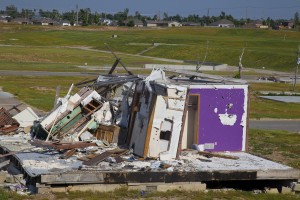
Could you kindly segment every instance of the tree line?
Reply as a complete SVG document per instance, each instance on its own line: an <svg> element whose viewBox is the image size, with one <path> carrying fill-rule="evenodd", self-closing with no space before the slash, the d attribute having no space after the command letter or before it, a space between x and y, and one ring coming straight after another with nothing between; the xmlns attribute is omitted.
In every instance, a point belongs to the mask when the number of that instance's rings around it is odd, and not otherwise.
<svg viewBox="0 0 300 200"><path fill-rule="evenodd" d="M231 21L238 27L242 26L251 22L252 20L249 18L242 18L238 19L233 17L233 16L222 11L219 16L207 16L205 15L201 16L197 14L191 14L187 16L182 16L178 14L174 15L168 15L165 11L162 16L158 15L154 15L153 17L148 16L144 16L137 10L133 15L129 15L129 9L127 8L114 14L101 12L92 12L90 8L83 8L64 12L60 12L55 9L51 10L35 9L24 9L18 10L15 5L8 5L4 10L0 10L0 14L4 14L11 17L12 19L20 17L29 19L33 19L37 17L44 17L59 21L64 20L68 20L73 26L77 21L81 22L84 26L96 24L100 24L101 23L100 19L108 19L116 21L119 26L125 25L134 26L134 20L137 19L142 21L151 20L178 21L179 22L189 22L198 23L203 26L222 19L226 19ZM269 17L266 19L262 19L262 24L272 27L280 25L284 21L288 19L273 19ZM297 11L294 15L294 22L295 26L300 25L299 15ZM123 23L126 19L130 23Z"/></svg>

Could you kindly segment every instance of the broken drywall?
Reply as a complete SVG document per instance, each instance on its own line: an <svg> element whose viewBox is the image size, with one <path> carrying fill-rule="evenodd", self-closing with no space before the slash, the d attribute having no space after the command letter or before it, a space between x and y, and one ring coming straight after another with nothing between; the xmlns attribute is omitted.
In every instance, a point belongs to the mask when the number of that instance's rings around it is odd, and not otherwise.
<svg viewBox="0 0 300 200"><path fill-rule="evenodd" d="M29 107L26 108L26 109L21 112L17 114L12 117L13 118L21 125L18 126L23 128L25 127L32 126L32 125L34 121L39 119L39 118L35 112Z"/></svg>

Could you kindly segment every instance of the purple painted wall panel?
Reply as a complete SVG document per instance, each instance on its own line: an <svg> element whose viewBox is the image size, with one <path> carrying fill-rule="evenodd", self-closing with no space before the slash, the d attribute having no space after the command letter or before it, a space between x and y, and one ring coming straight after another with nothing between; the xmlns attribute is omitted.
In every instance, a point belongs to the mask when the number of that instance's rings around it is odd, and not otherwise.
<svg viewBox="0 0 300 200"><path fill-rule="evenodd" d="M200 94L200 103L199 126L199 144L206 144L207 150L214 151L241 151L243 146L243 126L241 125L242 117L245 111L244 106L245 102L244 89L211 89L206 88L202 89L191 89L189 94Z"/></svg>

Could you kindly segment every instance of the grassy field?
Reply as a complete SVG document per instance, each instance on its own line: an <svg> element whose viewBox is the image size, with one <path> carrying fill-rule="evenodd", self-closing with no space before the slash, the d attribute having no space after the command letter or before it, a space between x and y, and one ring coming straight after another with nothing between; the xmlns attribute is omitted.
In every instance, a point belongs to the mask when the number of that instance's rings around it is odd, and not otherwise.
<svg viewBox="0 0 300 200"><path fill-rule="evenodd" d="M102 193L104 192L80 192L60 193L50 194L31 196L24 196L18 195L13 192L8 192L0 189L0 196L1 200L39 200L94 200L103 199L107 200L114 199L121 199L125 200L138 199L176 199L180 200L187 199L197 199L210 200L214 199L253 200L283 200L281 199L290 200L299 200L300 198L298 195L290 194L255 194L251 192L239 191L219 191L197 192L174 191L160 192L153 192L142 195L141 191L128 191L125 187L112 192Z"/></svg>
<svg viewBox="0 0 300 200"><path fill-rule="evenodd" d="M73 28L68 28L56 27L52 28L46 27L11 25L1 25L0 30L0 44L5 45L19 45L20 50L29 52L23 56L24 60L17 57L17 62L37 62L41 64L45 64L61 66L60 64L65 64L73 66L84 63L99 64L107 64L106 59L107 55L103 58L101 54L85 53L81 51L69 51L63 52L53 47L88 47L100 50L107 50L105 43L109 44L112 49L117 52L136 54L148 48L154 43L162 43L143 55L165 58L184 60L202 60L204 56L206 47L206 41L209 41L209 46L208 55L206 61L218 63L226 63L230 65L237 65L239 56L243 47L247 47L242 61L245 67L262 68L291 72L296 66L296 53L300 39L299 32L289 31L246 29L230 29L208 28L203 27L197 28L182 27L178 28L152 29L120 28L115 28L111 29L103 27ZM5 53L1 58L0 69L11 65L15 65L15 59L14 55L8 54L14 52L11 47L1 46L1 54ZM145 60L141 59L140 61L127 63L136 66L149 62L149 58ZM111 38L112 33L119 36L116 38ZM43 56L39 51L45 52ZM95 55L100 56L94 60ZM29 46L31 50L27 50Z"/></svg>
<svg viewBox="0 0 300 200"><path fill-rule="evenodd" d="M298 103L286 103L269 100L264 99L260 98L258 92L261 91L291 91L292 87L290 84L278 83L251 83L250 86L250 118L258 118L256 119L264 118L295 119L299 119L300 117L300 104Z"/></svg>
<svg viewBox="0 0 300 200"><path fill-rule="evenodd" d="M279 131L275 130L271 131L250 129L249 134L249 152L256 155L290 166L295 168L300 169L300 135L296 133L292 133L285 131Z"/></svg>

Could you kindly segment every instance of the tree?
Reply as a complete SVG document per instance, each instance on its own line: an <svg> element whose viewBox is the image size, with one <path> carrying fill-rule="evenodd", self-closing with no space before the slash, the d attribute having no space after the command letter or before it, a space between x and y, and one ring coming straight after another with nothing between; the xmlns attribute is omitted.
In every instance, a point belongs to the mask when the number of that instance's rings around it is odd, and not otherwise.
<svg viewBox="0 0 300 200"><path fill-rule="evenodd" d="M225 19L226 14L224 13L226 12L222 11L219 17L221 18L219 19Z"/></svg>
<svg viewBox="0 0 300 200"><path fill-rule="evenodd" d="M163 14L163 20L168 21L169 19L169 17L167 13L165 11Z"/></svg>
<svg viewBox="0 0 300 200"><path fill-rule="evenodd" d="M178 14L176 14L176 15L172 17L172 21L176 21L181 22L182 21L182 17Z"/></svg>
<svg viewBox="0 0 300 200"><path fill-rule="evenodd" d="M61 16L58 10L54 9L53 8L51 15L52 20L53 19L57 19L61 18Z"/></svg>
<svg viewBox="0 0 300 200"><path fill-rule="evenodd" d="M295 26L298 25L299 25L299 14L297 11L294 16L294 22Z"/></svg>
<svg viewBox="0 0 300 200"><path fill-rule="evenodd" d="M129 11L128 7L127 9L126 7L123 12L125 17L127 18L125 19L127 19Z"/></svg>
<svg viewBox="0 0 300 200"><path fill-rule="evenodd" d="M16 18L18 15L17 7L13 5L8 5L10 6L6 6L6 14L13 18Z"/></svg>
<svg viewBox="0 0 300 200"><path fill-rule="evenodd" d="M94 15L93 19L94 17L94 22L95 24L99 24L100 20L99 21L100 15L100 13L99 15L96 11Z"/></svg>
<svg viewBox="0 0 300 200"><path fill-rule="evenodd" d="M133 20L129 20L129 22L127 24L128 27L134 27L135 24Z"/></svg>
<svg viewBox="0 0 300 200"><path fill-rule="evenodd" d="M86 8L84 9L80 9L79 14L79 19L82 20L82 24L83 26L87 26L87 25L91 24L91 19L90 12L91 12L90 8Z"/></svg>
<svg viewBox="0 0 300 200"><path fill-rule="evenodd" d="M137 19L141 19L142 16L141 15L137 10L135 13L135 16L133 16Z"/></svg>

